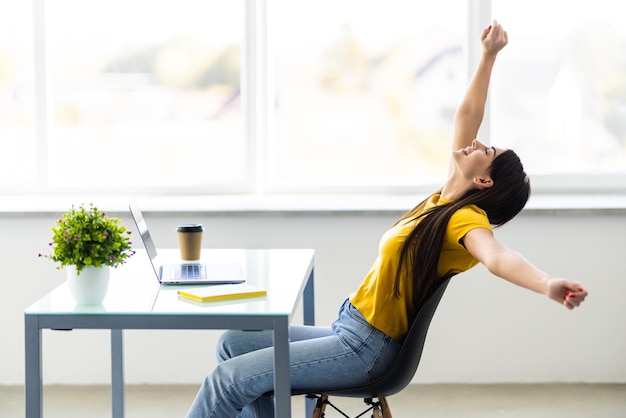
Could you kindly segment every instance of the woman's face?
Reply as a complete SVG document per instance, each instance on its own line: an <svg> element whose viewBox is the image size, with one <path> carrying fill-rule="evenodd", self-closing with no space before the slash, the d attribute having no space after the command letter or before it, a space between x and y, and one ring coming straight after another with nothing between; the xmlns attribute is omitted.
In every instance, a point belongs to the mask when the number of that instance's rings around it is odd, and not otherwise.
<svg viewBox="0 0 626 418"><path fill-rule="evenodd" d="M484 177L488 176L490 168L494 159L505 150L496 147L488 146L475 139L470 146L453 151L453 158L456 164L463 175L468 178L479 177Z"/></svg>

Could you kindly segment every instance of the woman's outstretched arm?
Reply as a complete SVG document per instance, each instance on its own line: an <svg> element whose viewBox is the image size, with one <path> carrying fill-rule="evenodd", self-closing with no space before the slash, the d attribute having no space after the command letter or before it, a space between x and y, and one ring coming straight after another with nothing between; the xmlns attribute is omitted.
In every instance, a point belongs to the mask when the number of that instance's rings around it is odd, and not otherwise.
<svg viewBox="0 0 626 418"><path fill-rule="evenodd" d="M455 150L468 146L476 138L478 131L483 119L489 84L493 67L498 53L508 42L508 37L507 33L498 22L494 20L490 26L482 31L480 38L482 46L482 52L480 60L463 99L456 112L454 120L454 129L452 149Z"/></svg>
<svg viewBox="0 0 626 418"><path fill-rule="evenodd" d="M496 240L491 231L485 228L476 228L467 233L463 242L467 250L493 274L519 286L543 294L570 309L577 307L584 301L588 293L580 283L562 278L555 278L537 268L518 253L503 246Z"/></svg>

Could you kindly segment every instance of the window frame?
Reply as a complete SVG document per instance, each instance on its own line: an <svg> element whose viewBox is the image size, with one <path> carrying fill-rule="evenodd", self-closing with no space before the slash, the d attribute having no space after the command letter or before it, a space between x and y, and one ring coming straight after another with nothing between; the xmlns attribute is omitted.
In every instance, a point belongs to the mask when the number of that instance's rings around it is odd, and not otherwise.
<svg viewBox="0 0 626 418"><path fill-rule="evenodd" d="M226 184L219 186L209 186L195 190L155 187L141 191L146 194L155 195L197 194L207 196L221 194L248 195L299 194L334 194L341 193L364 194L413 194L428 193L439 186L437 184L366 187L290 186L274 186L268 183L268 139L272 133L273 73L271 54L271 46L268 42L267 28L270 24L267 11L268 0L245 0L245 26L244 45L242 49L242 70L241 79L242 109L245 140L248 152L246 156L248 169L242 184ZM45 0L33 0L35 99L35 141L37 150L36 161L38 169L35 185L20 188L20 194L53 195L67 193L86 193L88 190L55 188L47 185L48 157L49 98L47 94L45 24ZM534 193L547 194L570 193L626 193L626 174L604 174L582 175L565 173L546 175L530 173ZM467 5L467 31L464 39L465 45L468 81L479 58L480 46L475 42L470 42L483 27L489 24L491 17L491 0L468 0ZM491 139L490 123L491 115L490 103L488 99L484 120L479 135L488 144ZM98 194L115 194L121 192L131 192L115 186L97 190ZM7 186L6 191L10 193L13 188Z"/></svg>

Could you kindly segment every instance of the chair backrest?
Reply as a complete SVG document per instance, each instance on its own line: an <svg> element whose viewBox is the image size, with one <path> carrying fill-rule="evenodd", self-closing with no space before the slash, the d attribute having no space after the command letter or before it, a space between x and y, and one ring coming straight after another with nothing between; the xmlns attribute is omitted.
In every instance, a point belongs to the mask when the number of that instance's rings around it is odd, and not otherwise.
<svg viewBox="0 0 626 418"><path fill-rule="evenodd" d="M349 388L339 388L322 392L323 394L350 397L380 397L389 396L399 392L410 383L418 368L428 330L432 319L440 301L450 281L450 277L440 283L435 291L426 302L418 313L393 364L385 375L366 385Z"/></svg>

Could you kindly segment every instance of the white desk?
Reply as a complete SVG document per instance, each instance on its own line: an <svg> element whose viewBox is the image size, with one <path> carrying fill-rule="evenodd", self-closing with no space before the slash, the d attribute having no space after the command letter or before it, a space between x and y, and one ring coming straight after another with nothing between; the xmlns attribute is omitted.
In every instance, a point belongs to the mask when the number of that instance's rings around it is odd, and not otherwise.
<svg viewBox="0 0 626 418"><path fill-rule="evenodd" d="M124 417L123 336L123 329L261 329L274 330L274 352L276 417L291 418L288 329L302 294L304 323L314 325L314 250L241 250L203 250L202 259L208 261L238 261L243 264L248 283L267 288L267 296L227 302L196 303L177 296L177 287L159 285L149 265L146 253L139 251L127 264L112 270L109 291L103 303L97 306L76 306L71 298L67 284L63 284L25 310L25 396L26 418L41 418L43 411L42 388L42 329L111 329L112 387L112 415L116 418ZM173 258L177 250L159 251Z"/></svg>

